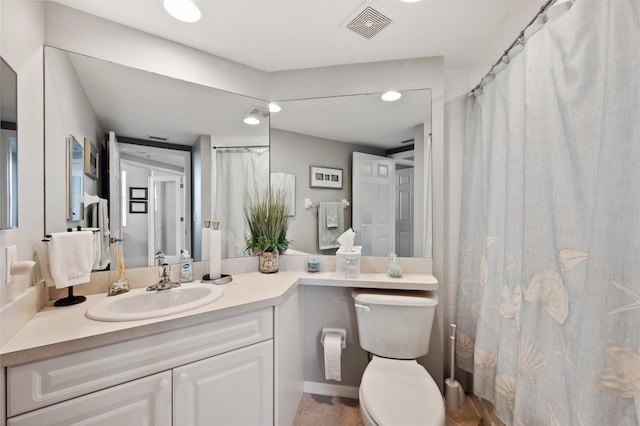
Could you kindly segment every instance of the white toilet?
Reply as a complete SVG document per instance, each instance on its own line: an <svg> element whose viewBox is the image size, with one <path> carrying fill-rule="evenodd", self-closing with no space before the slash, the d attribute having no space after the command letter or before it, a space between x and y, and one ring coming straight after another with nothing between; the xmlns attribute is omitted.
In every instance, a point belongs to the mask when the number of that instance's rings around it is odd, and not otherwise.
<svg viewBox="0 0 640 426"><path fill-rule="evenodd" d="M440 426L445 425L445 413L443 399L439 389L431 376L415 359L428 353L431 330L436 306L438 302L437 294L430 292L382 290L365 290L355 289L352 293L355 305L361 347L374 355L364 371L359 390L360 405L363 421L366 426L384 425L399 426L427 425Z"/></svg>

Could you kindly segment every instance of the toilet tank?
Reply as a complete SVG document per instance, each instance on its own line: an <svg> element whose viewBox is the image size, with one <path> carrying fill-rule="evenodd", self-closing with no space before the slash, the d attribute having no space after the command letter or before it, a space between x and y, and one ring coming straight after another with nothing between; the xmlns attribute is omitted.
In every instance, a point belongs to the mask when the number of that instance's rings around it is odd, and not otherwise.
<svg viewBox="0 0 640 426"><path fill-rule="evenodd" d="M433 292L426 291L354 289L351 294L354 300L359 334L360 346L367 351L379 356L398 359L414 359L428 353L430 337L436 305L438 304L438 296Z"/></svg>

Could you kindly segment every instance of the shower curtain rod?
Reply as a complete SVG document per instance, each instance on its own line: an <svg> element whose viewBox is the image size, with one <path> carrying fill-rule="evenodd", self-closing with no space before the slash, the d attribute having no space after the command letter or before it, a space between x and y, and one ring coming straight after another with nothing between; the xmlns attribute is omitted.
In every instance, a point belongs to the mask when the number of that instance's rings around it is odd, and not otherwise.
<svg viewBox="0 0 640 426"><path fill-rule="evenodd" d="M505 56L508 58L508 54L510 50L520 42L524 43L524 34L527 28L534 24L537 19L546 12L546 10L557 0L547 0L545 4L541 7L539 11L524 28L520 33L516 39L512 42L504 52L502 56L492 65L490 69L475 87L471 90L471 94L483 86L482 80L492 74L495 67L500 64Z"/></svg>
<svg viewBox="0 0 640 426"><path fill-rule="evenodd" d="M269 146L267 145L256 145L252 146L214 146L213 149L246 149L265 148L269 148Z"/></svg>

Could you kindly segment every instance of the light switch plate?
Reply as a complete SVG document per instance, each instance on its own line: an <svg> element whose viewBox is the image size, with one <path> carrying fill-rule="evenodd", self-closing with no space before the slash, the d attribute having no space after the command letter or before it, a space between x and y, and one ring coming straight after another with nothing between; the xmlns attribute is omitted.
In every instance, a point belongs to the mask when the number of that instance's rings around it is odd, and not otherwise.
<svg viewBox="0 0 640 426"><path fill-rule="evenodd" d="M17 260L17 246L12 246L6 247L5 263L6 279L6 283L9 284L13 282L15 278L11 273L11 264Z"/></svg>

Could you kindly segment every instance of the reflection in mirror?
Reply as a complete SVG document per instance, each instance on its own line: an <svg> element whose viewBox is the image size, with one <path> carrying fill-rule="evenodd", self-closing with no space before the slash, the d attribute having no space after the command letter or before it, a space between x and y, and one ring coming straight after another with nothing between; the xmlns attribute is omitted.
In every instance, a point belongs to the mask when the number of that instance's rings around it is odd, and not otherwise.
<svg viewBox="0 0 640 426"><path fill-rule="evenodd" d="M269 175L269 147L254 146L256 147L215 147L214 165L216 172L215 186L213 191L216 195L213 209L215 218L220 221L223 258L247 256L246 245L246 237L250 232L244 215L243 202L245 194L252 194L264 192L268 189Z"/></svg>
<svg viewBox="0 0 640 426"><path fill-rule="evenodd" d="M395 251L399 256L431 257L431 91L427 89L403 91L400 100L393 102L383 102L379 93L347 96L294 100L278 102L282 110L271 115L271 162L273 170L294 174L300 182L310 182L296 187L296 200L311 199L313 207L291 219L289 235L292 249L306 253L333 254L335 249L322 250L319 246L327 246L324 236L341 234L332 228L335 222L324 217L326 208L337 211L339 224L345 229L353 226L357 233L356 243L363 246L363 255L386 256L389 251ZM343 182L342 189L312 187L309 172L310 165L343 170ZM325 204L321 210L317 203L336 203L339 207L342 199L349 201L351 207L333 209L332 204ZM374 177L374 172L387 171L384 181L379 176Z"/></svg>
<svg viewBox="0 0 640 426"><path fill-rule="evenodd" d="M72 134L66 138L66 149L67 155L66 159L67 177L67 197L66 195L68 209L67 212L67 220L71 222L79 222L84 216L82 211L83 207L80 202L84 187L83 181L84 161L84 149Z"/></svg>
<svg viewBox="0 0 640 426"><path fill-rule="evenodd" d="M289 214L289 216L295 216L295 174L279 172L271 172L270 179L271 191L275 193L284 192Z"/></svg>
<svg viewBox="0 0 640 426"><path fill-rule="evenodd" d="M202 230L205 221L220 219L222 230L231 226L231 218L242 217L242 192L234 192L237 186L236 178L226 174L226 159L219 159L220 146L258 152L259 161L251 162L253 178L246 180L246 186L267 184L269 177L269 149L268 118L261 114L267 107L267 102L45 46L45 147L47 183L45 209L46 233L57 232L69 227L59 200L64 193L65 177L61 164L59 136L73 134L79 138L89 138L96 146L99 160L97 179L84 178L84 192L108 201L108 231L111 239L122 239L126 267L153 265L156 251L163 251L170 262L176 262L181 249L188 249L196 260L201 260ZM244 251L244 234L238 232L237 239L229 240L222 257L247 255ZM147 188L147 200L131 198L130 188ZM251 113L261 121L256 125L247 125L242 121ZM223 205L229 210L224 216L218 216ZM250 173L233 169L246 178Z"/></svg>
<svg viewBox="0 0 640 426"><path fill-rule="evenodd" d="M17 123L17 73L0 57L0 177L0 229L14 228L18 226L18 188L17 184L18 172L17 152L18 146Z"/></svg>

